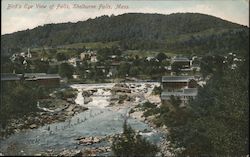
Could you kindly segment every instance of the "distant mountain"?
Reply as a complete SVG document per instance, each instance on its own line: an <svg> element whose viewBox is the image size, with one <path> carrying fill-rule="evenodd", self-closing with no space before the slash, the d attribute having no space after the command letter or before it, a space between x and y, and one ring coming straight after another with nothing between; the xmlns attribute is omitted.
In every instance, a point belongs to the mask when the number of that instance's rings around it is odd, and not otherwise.
<svg viewBox="0 0 250 157"><path fill-rule="evenodd" d="M129 13L116 16L103 16L93 19L89 19L85 21L74 23L48 24L43 26L39 26L30 30L21 31L10 34L2 35L2 43L1 52L4 53L10 54L19 49L30 47L30 48L46 46L53 46L53 47L67 44L93 42L102 42L119 41L120 46L124 49L158 49L175 52L184 52L188 51L192 53L205 53L213 51L241 51L247 49L249 47L248 40L250 28L215 17L207 15L195 13L177 13L168 15L135 13Z"/></svg>

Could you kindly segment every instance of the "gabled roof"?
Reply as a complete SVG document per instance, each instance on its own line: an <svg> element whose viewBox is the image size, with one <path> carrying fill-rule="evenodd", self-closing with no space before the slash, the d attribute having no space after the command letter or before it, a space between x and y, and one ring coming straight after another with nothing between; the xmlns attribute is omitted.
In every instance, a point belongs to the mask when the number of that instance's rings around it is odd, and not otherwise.
<svg viewBox="0 0 250 157"><path fill-rule="evenodd" d="M11 73L1 73L1 81L11 81L20 80L20 76L19 78L18 75Z"/></svg>
<svg viewBox="0 0 250 157"><path fill-rule="evenodd" d="M56 78L60 79L61 78L60 75L56 74L46 74L40 73L40 74L39 76L39 72L38 75L31 75L30 73L30 77L26 77L25 81L26 80L35 80L48 79L52 79Z"/></svg>
<svg viewBox="0 0 250 157"><path fill-rule="evenodd" d="M47 74L45 75L37 76L37 79L51 79L56 78L60 79L61 78L59 74Z"/></svg>
<svg viewBox="0 0 250 157"><path fill-rule="evenodd" d="M163 76L162 78L162 82L187 82L192 79L195 79L194 76Z"/></svg>
<svg viewBox="0 0 250 157"><path fill-rule="evenodd" d="M172 62L181 62L185 61L189 62L190 61L187 57L183 57L177 56L172 58Z"/></svg>
<svg viewBox="0 0 250 157"><path fill-rule="evenodd" d="M40 73L25 73L24 76L25 80L31 80L46 79L51 79L56 78L60 79L61 78L60 75L56 74L52 74ZM19 74L5 73L1 73L1 81L16 80L20 80L23 74Z"/></svg>
<svg viewBox="0 0 250 157"><path fill-rule="evenodd" d="M161 97L162 99L167 98L171 96L178 96L176 97L181 96L197 96L198 92L197 88L188 88L184 89L182 91L176 92L163 92L161 93Z"/></svg>
<svg viewBox="0 0 250 157"><path fill-rule="evenodd" d="M26 73L25 72L24 77L32 77L45 76L47 74L45 73ZM21 75L23 74L19 74L17 75Z"/></svg>

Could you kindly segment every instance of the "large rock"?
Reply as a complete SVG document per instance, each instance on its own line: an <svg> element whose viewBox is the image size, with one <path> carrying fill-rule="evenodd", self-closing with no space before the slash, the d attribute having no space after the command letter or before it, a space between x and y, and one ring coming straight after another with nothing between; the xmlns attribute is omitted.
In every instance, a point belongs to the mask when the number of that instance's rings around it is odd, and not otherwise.
<svg viewBox="0 0 250 157"><path fill-rule="evenodd" d="M118 101L119 99L119 95L113 95L110 97L110 101Z"/></svg>
<svg viewBox="0 0 250 157"><path fill-rule="evenodd" d="M92 95L92 92L90 91L83 91L82 94L83 97L88 97Z"/></svg>
<svg viewBox="0 0 250 157"><path fill-rule="evenodd" d="M38 128L37 127L37 125L36 124L32 124L31 126L30 124L30 129Z"/></svg>
<svg viewBox="0 0 250 157"><path fill-rule="evenodd" d="M74 114L74 112L72 111L68 112L67 113L68 116L73 116Z"/></svg>
<svg viewBox="0 0 250 157"><path fill-rule="evenodd" d="M118 92L127 93L131 93L131 89L122 87L113 87L111 91L112 92L117 93Z"/></svg>
<svg viewBox="0 0 250 157"><path fill-rule="evenodd" d="M101 137L78 137L80 138L75 139L79 141L79 144L90 145L95 143L99 143L102 139Z"/></svg>
<svg viewBox="0 0 250 157"><path fill-rule="evenodd" d="M115 93L119 92L126 93L131 93L131 89L129 89L129 86L125 84L115 84L111 91L111 92Z"/></svg>
<svg viewBox="0 0 250 157"><path fill-rule="evenodd" d="M101 142L99 141L101 140L96 137L94 137L93 140L94 144L95 143Z"/></svg>
<svg viewBox="0 0 250 157"><path fill-rule="evenodd" d="M77 106L72 110L75 112L79 112L77 113L88 110L88 108L86 107L81 106Z"/></svg>
<svg viewBox="0 0 250 157"><path fill-rule="evenodd" d="M93 101L93 99L89 97L84 97L84 104L88 104L89 102Z"/></svg>
<svg viewBox="0 0 250 157"><path fill-rule="evenodd" d="M38 153L36 154L33 155L35 156L42 156L42 154Z"/></svg>
<svg viewBox="0 0 250 157"><path fill-rule="evenodd" d="M64 150L58 155L61 156L71 156L71 152L68 150Z"/></svg>
<svg viewBox="0 0 250 157"><path fill-rule="evenodd" d="M80 151L82 150L76 150L76 152L75 150L71 156L75 156L73 157L79 156L83 156L83 152Z"/></svg>
<svg viewBox="0 0 250 157"><path fill-rule="evenodd" d="M69 105L67 109L65 110L68 112L73 111L73 110L75 107L75 105Z"/></svg>
<svg viewBox="0 0 250 157"><path fill-rule="evenodd" d="M85 138L84 138L80 140L79 139L79 144L89 145L93 144L92 138L87 137Z"/></svg>

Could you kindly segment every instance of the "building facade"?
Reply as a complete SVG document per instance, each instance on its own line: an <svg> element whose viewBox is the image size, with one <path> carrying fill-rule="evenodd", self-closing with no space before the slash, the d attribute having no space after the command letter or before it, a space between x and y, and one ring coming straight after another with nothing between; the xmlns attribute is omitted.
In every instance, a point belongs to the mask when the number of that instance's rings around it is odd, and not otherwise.
<svg viewBox="0 0 250 157"><path fill-rule="evenodd" d="M172 96L174 97L178 97L181 101L181 105L184 106L187 104L190 99L194 99L197 96L198 92L197 87L198 85L196 80L194 76L163 76L162 78L161 87L162 91L161 96L161 100L163 104L169 104L170 101Z"/></svg>

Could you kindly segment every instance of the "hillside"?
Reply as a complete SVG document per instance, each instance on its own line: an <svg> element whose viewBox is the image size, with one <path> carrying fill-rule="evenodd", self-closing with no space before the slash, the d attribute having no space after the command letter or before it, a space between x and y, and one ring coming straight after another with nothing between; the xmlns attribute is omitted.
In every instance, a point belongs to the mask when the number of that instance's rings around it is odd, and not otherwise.
<svg viewBox="0 0 250 157"><path fill-rule="evenodd" d="M1 48L2 54L10 54L23 48L45 47L53 47L75 43L106 42L119 41L119 45L124 49L132 49L130 50L141 49L147 50L154 49L160 49L165 51L180 52L188 51L192 53L204 53L212 51L222 51L226 50L241 51L248 48L249 28L211 16L197 13L179 13L167 15L134 13L130 13L116 16L102 16L97 18L75 23L49 24L37 27L31 30L20 31L10 34L2 35L2 46Z"/></svg>

